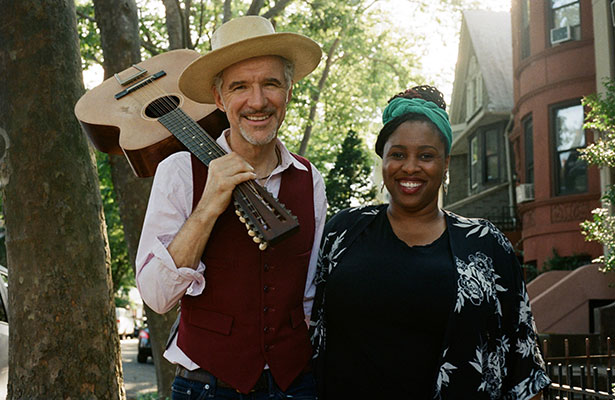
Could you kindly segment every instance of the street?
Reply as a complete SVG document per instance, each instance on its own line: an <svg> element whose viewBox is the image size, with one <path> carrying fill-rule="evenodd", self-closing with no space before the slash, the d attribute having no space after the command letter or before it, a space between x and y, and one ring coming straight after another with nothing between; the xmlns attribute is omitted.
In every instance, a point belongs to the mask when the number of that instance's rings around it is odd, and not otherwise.
<svg viewBox="0 0 615 400"><path fill-rule="evenodd" d="M138 339L125 339L121 341L122 363L125 388L127 400L136 400L138 396L157 392L155 368L151 357L148 358L147 363L142 364L137 362L137 353Z"/></svg>

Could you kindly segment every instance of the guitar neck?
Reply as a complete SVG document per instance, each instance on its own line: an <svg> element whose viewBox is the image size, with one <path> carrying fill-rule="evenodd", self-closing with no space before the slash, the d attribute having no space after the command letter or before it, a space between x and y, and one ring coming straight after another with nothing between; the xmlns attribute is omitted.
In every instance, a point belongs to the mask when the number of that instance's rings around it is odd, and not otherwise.
<svg viewBox="0 0 615 400"><path fill-rule="evenodd" d="M199 125L178 107L160 117L158 121L164 126L193 154L202 162L208 166L209 162L226 154L226 151L220 147L216 141Z"/></svg>

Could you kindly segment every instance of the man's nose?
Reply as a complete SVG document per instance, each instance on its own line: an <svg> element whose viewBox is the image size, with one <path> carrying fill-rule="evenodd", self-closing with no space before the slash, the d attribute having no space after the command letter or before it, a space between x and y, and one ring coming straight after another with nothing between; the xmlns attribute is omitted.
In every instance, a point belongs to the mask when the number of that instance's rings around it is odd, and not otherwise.
<svg viewBox="0 0 615 400"><path fill-rule="evenodd" d="M267 103L267 99L263 90L260 86L254 88L251 92L248 101L248 105L252 108L258 110L263 108Z"/></svg>

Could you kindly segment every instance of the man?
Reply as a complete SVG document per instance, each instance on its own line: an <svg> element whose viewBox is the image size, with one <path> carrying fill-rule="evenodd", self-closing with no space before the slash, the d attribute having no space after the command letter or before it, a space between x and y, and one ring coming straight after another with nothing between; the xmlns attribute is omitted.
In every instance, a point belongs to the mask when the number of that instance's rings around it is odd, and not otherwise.
<svg viewBox="0 0 615 400"><path fill-rule="evenodd" d="M323 178L306 159L291 154L276 136L292 94L292 83L314 70L321 58L321 48L310 39L294 33L276 33L268 20L255 16L247 16L224 23L212 36L212 51L189 65L180 77L179 87L186 96L203 103L215 103L227 116L230 127L216 141L228 154L211 161L208 168L187 152L176 153L160 163L156 173L137 257L137 283L145 302L157 313L168 312L181 298L181 317L178 330L164 356L178 367L173 387L173 398L223 398L246 398L240 395L252 393L251 398L285 395L314 397L314 384L310 369L311 350L306 323L311 311L314 292L314 277L317 252L325 220L326 204ZM238 220L231 199L234 186L254 178L281 201L299 219L300 231L262 252L247 233L243 223Z"/></svg>

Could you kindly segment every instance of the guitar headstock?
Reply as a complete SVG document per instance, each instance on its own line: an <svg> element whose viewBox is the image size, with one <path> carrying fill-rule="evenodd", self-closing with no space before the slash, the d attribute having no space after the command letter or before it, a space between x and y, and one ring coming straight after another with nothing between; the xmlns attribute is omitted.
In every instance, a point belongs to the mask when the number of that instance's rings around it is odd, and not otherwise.
<svg viewBox="0 0 615 400"><path fill-rule="evenodd" d="M240 184L233 193L235 201L236 212L241 222L245 224L249 236L251 236L253 241L258 244L260 250L266 250L269 245L274 245L281 240L297 231L299 227L297 219L284 205L280 203L264 188L254 181L251 181Z"/></svg>

